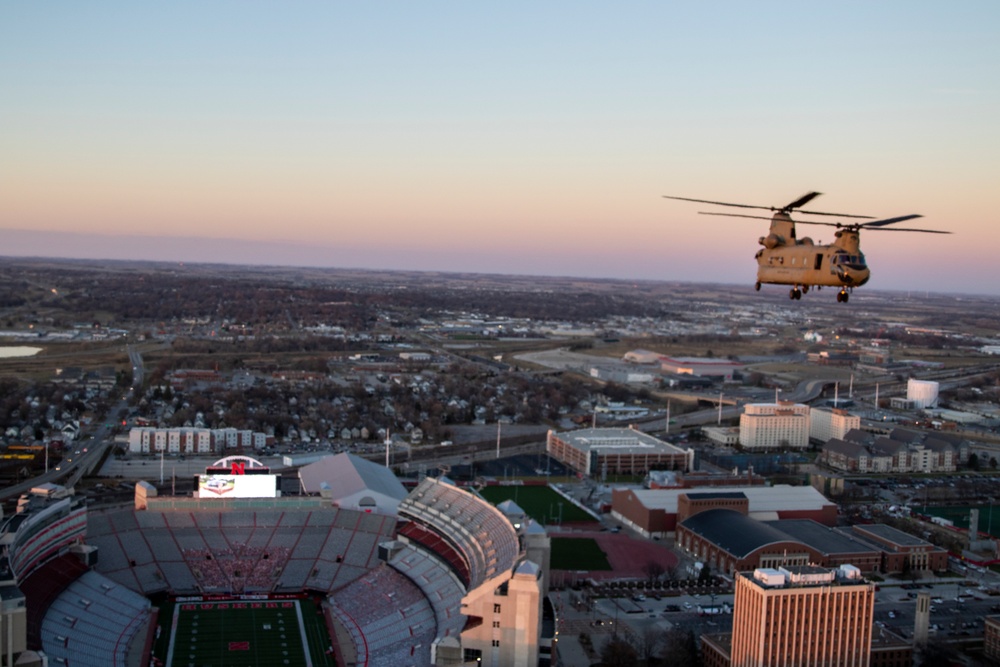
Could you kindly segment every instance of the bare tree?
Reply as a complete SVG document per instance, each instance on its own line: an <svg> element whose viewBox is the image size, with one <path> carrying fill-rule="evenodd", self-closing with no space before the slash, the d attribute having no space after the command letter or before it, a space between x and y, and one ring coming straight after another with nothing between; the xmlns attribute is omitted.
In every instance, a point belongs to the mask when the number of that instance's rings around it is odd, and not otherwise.
<svg viewBox="0 0 1000 667"><path fill-rule="evenodd" d="M664 650L660 654L661 659L668 665L672 667L699 667L700 663L696 639L692 631L675 628L666 632L663 639Z"/></svg>
<svg viewBox="0 0 1000 667"><path fill-rule="evenodd" d="M661 576L663 576L665 569L658 561L650 560L643 566L642 570L647 578L647 582L650 587L659 580Z"/></svg>
<svg viewBox="0 0 1000 667"><path fill-rule="evenodd" d="M601 651L601 663L602 667L634 667L638 657L635 648L624 639L614 635L604 646Z"/></svg>
<svg viewBox="0 0 1000 667"><path fill-rule="evenodd" d="M664 639L664 634L655 626L651 625L645 627L639 635L637 648L639 657L648 664L656 655Z"/></svg>

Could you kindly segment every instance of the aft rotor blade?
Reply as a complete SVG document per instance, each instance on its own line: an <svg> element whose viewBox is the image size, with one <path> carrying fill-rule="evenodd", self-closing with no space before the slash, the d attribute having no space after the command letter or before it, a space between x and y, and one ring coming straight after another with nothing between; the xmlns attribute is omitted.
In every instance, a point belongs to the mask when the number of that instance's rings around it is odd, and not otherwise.
<svg viewBox="0 0 1000 667"><path fill-rule="evenodd" d="M723 202L722 202L689 198L663 195L664 198L692 202L726 206L754 209L771 210L778 210L773 207L749 205Z"/></svg>
<svg viewBox="0 0 1000 667"><path fill-rule="evenodd" d="M799 208L803 206L816 197L823 193L815 192L810 192L782 208L783 211L790 211Z"/></svg>
<svg viewBox="0 0 1000 667"><path fill-rule="evenodd" d="M799 214L814 215L838 217L861 219L871 219L875 216L836 213L809 211L798 211Z"/></svg>
<svg viewBox="0 0 1000 667"><path fill-rule="evenodd" d="M750 205L735 203L710 200L705 200L674 196L664 195L661 197L675 200L751 209L765 210L778 212L779 211L788 213L810 201L822 193L812 192L803 196L784 207ZM873 216L847 214L812 211L798 211L803 214L864 219L871 219Z"/></svg>
<svg viewBox="0 0 1000 667"><path fill-rule="evenodd" d="M778 210L788 213L800 208L816 197L822 194L818 192L810 192L797 200L780 209L771 209ZM801 210L797 212L801 214L827 216L844 217L864 219L872 218L872 216L832 213Z"/></svg>
<svg viewBox="0 0 1000 667"><path fill-rule="evenodd" d="M704 215L708 215L730 217L735 217L767 220L771 221L773 217L742 214L732 214L712 212L699 212L699 214Z"/></svg>

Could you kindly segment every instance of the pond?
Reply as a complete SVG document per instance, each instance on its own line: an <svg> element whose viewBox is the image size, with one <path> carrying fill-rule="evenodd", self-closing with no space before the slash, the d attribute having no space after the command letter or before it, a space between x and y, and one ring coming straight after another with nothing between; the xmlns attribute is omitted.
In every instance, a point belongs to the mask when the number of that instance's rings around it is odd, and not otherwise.
<svg viewBox="0 0 1000 667"><path fill-rule="evenodd" d="M9 346L11 347L0 346L0 359L5 358L27 357L32 356L43 350L42 348L26 346Z"/></svg>

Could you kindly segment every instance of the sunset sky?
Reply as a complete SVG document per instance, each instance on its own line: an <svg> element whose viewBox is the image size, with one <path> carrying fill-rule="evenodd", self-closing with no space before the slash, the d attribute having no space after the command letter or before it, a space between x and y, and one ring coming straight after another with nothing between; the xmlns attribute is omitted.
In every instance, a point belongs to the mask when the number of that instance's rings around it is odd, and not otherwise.
<svg viewBox="0 0 1000 667"><path fill-rule="evenodd" d="M513 2L97 2L9 2L0 4L0 254L458 271L753 283L758 237L766 233L767 222L699 216L702 206L663 199L661 194L780 206L813 189L824 193L810 208L887 217L917 212L926 216L903 226L951 230L953 236L871 232L862 235L875 289L1000 293L1000 202L1000 4L992 0L954 2ZM824 227L799 233L832 241Z"/></svg>

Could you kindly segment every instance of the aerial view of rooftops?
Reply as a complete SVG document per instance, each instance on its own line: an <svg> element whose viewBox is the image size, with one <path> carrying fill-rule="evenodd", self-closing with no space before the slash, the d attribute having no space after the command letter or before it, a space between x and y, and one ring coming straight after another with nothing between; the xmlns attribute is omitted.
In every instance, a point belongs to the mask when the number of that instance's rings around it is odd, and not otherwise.
<svg viewBox="0 0 1000 667"><path fill-rule="evenodd" d="M997 549L1000 509L993 515L1000 451L996 298L865 292L844 308L759 294L750 286L304 269L27 259L4 259L0 427L6 621L14 631L9 654L70 664L243 664L248 650L270 664L564 664L600 664L624 657L646 664L729 664L757 625L739 620L774 596L812 594L824 623L847 623L870 662L921 659L937 652L986 660L1000 607Z"/></svg>
<svg viewBox="0 0 1000 667"><path fill-rule="evenodd" d="M92 2L0 2L0 667L983 667L1000 665L1000 275L997 268L997 156L1000 152L1000 3L994 2L365 2Z"/></svg>

